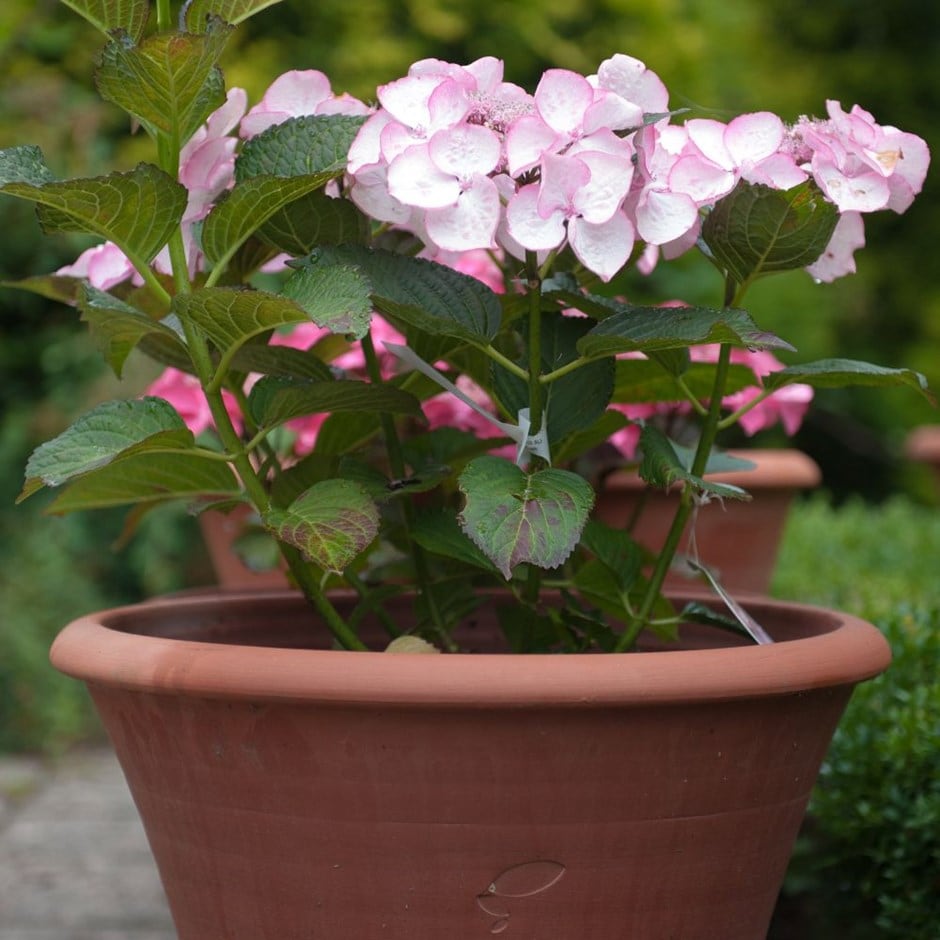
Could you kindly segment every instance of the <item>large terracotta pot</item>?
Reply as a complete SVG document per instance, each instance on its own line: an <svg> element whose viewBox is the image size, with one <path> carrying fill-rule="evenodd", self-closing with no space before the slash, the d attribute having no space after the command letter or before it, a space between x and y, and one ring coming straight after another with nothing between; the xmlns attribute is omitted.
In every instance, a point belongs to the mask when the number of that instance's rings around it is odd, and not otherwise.
<svg viewBox="0 0 940 940"><path fill-rule="evenodd" d="M792 499L799 491L817 487L821 478L820 470L813 460L799 451L762 449L737 453L757 466L752 470L710 475L709 479L741 486L753 495L752 501L716 500L698 508L693 533L699 560L716 571L722 584L732 591L766 593L770 585L784 528ZM608 476L600 488L595 513L598 518L614 527L629 527L637 514L632 530L637 540L655 552L663 545L676 508L679 492L651 488L634 473L621 472ZM671 573L667 583L678 588L683 582L682 576ZM691 529L680 544L680 552L689 553Z"/></svg>
<svg viewBox="0 0 940 940"><path fill-rule="evenodd" d="M780 642L769 646L728 645L704 627L688 628L681 649L618 655L403 654L342 652L313 648L328 643L298 594L250 592L182 597L85 617L69 625L55 642L51 659L60 670L86 681L113 742L147 830L181 940L470 940L499 933L530 940L762 940L818 768L854 684L884 670L890 658L886 642L873 627L847 615L766 600L755 601L752 612ZM466 641L482 649L490 642L486 617Z"/></svg>
<svg viewBox="0 0 940 940"><path fill-rule="evenodd" d="M940 485L940 425L926 425L917 428L910 433L906 442L906 454L912 460L927 464L932 468L936 481Z"/></svg>

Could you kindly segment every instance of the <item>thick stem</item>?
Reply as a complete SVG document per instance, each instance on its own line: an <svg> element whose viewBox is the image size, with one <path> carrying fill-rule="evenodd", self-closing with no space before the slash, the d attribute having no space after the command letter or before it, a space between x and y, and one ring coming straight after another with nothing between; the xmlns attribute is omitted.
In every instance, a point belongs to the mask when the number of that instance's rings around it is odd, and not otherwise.
<svg viewBox="0 0 940 940"><path fill-rule="evenodd" d="M694 508L694 490L687 485L680 495L679 505L662 548L659 553L644 596L634 616L630 618L617 646L617 651L625 651L633 646L641 632L647 625ZM694 476L701 477L704 473L719 430L722 403L727 385L731 348L730 344L721 344L711 396L690 471ZM728 279L725 292L725 306L730 305L740 299L740 290L735 294L735 285Z"/></svg>

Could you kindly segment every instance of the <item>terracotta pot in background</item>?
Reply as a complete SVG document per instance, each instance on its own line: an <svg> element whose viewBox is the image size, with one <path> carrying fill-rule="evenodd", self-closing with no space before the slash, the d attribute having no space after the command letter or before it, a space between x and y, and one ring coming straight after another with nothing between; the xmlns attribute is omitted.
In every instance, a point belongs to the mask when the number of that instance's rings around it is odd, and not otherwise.
<svg viewBox="0 0 940 940"><path fill-rule="evenodd" d="M244 563L235 550L234 543L246 525L257 517L249 506L238 506L227 513L212 510L201 513L198 518L201 532L217 582L222 587L244 589L275 589L288 587L288 579L283 566L264 570L253 570Z"/></svg>
<svg viewBox="0 0 940 940"><path fill-rule="evenodd" d="M820 470L811 458L797 450L754 449L733 454L756 463L754 470L709 475L709 479L741 486L753 494L752 501L716 500L699 508L695 525L695 541L700 562L716 570L721 583L729 590L766 593L771 581L781 538L792 499L799 491L814 488L820 484ZM638 540L652 550L658 550L665 540L677 505L678 492L651 488L634 473L616 473L607 477L599 490L595 516L614 527L628 527L641 498L645 500L633 531ZM671 573L667 583L677 587L689 582L680 575ZM688 532L680 546L680 552L689 553L689 536Z"/></svg>
<svg viewBox="0 0 940 940"><path fill-rule="evenodd" d="M889 647L875 628L846 615L761 599L750 610L780 643L749 647L702 627L689 629L679 650L617 655L398 654L337 652L309 647L329 643L296 593L228 593L153 602L83 618L63 630L51 653L56 668L86 681L117 752L147 830L181 940L432 940L506 935L561 940L763 940L801 818L831 734L855 684L885 669ZM483 617L469 645L486 647L488 626Z"/></svg>
<svg viewBox="0 0 940 940"><path fill-rule="evenodd" d="M913 430L907 438L905 450L907 457L912 460L929 465L933 470L936 481L940 485L940 425L924 425Z"/></svg>

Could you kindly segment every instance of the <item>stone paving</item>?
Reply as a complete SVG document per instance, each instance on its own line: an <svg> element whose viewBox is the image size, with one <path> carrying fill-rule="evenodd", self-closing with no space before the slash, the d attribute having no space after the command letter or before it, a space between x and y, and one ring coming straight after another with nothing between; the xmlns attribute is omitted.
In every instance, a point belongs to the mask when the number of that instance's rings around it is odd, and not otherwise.
<svg viewBox="0 0 940 940"><path fill-rule="evenodd" d="M27 757L0 757L0 940L177 940L147 841L116 759L109 750L81 751L53 762Z"/></svg>

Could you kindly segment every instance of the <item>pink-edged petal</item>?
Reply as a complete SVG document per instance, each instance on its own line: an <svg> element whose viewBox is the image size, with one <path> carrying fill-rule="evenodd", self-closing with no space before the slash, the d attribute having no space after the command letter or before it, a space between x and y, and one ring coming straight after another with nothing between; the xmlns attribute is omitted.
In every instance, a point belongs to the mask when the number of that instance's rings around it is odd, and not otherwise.
<svg viewBox="0 0 940 940"><path fill-rule="evenodd" d="M641 196L636 209L636 223L639 236L647 243L663 245L681 237L696 224L698 217L698 210L694 201L686 194L648 190Z"/></svg>
<svg viewBox="0 0 940 940"><path fill-rule="evenodd" d="M498 136L487 128L479 125L462 124L436 133L429 141L428 150L431 160L440 171L451 174L460 179L468 179L478 174L488 175L497 165L501 155L501 145Z"/></svg>
<svg viewBox="0 0 940 940"><path fill-rule="evenodd" d="M583 120L583 133L590 134L600 129L621 130L636 128L641 125L643 120L643 111L641 107L608 90L598 89L595 93L595 100L586 111Z"/></svg>
<svg viewBox="0 0 940 940"><path fill-rule="evenodd" d="M484 56L465 66L465 71L475 78L477 89L480 93L490 93L496 90L503 81L504 69L503 61L491 56Z"/></svg>
<svg viewBox="0 0 940 940"><path fill-rule="evenodd" d="M561 69L550 69L545 71L535 91L534 97L539 116L556 132L574 137L580 129L585 113L594 101L594 90L584 77L572 71Z"/></svg>
<svg viewBox="0 0 940 940"><path fill-rule="evenodd" d="M524 115L514 122L506 137L506 147L508 170L511 175L517 176L539 164L545 153L554 153L565 140L537 115Z"/></svg>
<svg viewBox="0 0 940 940"><path fill-rule="evenodd" d="M846 212L841 215L829 243L819 259L805 269L811 276L818 281L827 283L847 274L855 273L856 269L854 252L865 245L864 224L861 215L856 212Z"/></svg>
<svg viewBox="0 0 940 940"><path fill-rule="evenodd" d="M900 157L889 180L889 185L891 193L887 207L898 213L903 213L909 207L915 196L921 192L930 160L930 152L924 140L914 134L900 133L899 147Z"/></svg>
<svg viewBox="0 0 940 940"><path fill-rule="evenodd" d="M500 216L501 205L495 184L485 176L479 176L474 179L472 186L462 192L455 205L447 208L429 210L425 216L425 225L428 236L437 247L445 251L466 251L495 248L495 235Z"/></svg>
<svg viewBox="0 0 940 940"><path fill-rule="evenodd" d="M381 137L383 131L392 121L391 117L387 112L379 111L374 114L363 123L353 141L347 154L347 173L356 174L363 166L379 163L382 158Z"/></svg>
<svg viewBox="0 0 940 940"><path fill-rule="evenodd" d="M590 173L589 182L578 189L574 197L574 206L584 220L593 224L603 224L613 217L629 192L633 175L633 166L631 161L620 156L599 152L586 152L579 155L579 161L586 165Z"/></svg>
<svg viewBox="0 0 940 940"><path fill-rule="evenodd" d="M668 186L671 191L688 195L697 205L706 205L714 202L731 191L735 185L736 177L733 172L696 155L688 155L677 160L668 177Z"/></svg>
<svg viewBox="0 0 940 940"><path fill-rule="evenodd" d="M785 136L785 125L778 116L770 112L755 112L736 117L727 126L724 136L724 142L736 166L754 164L768 158L780 148Z"/></svg>
<svg viewBox="0 0 940 940"><path fill-rule="evenodd" d="M508 234L521 247L528 250L550 250L561 245L565 238L565 214L558 211L544 219L538 211L539 184L530 184L523 187L510 199L506 209L506 221Z"/></svg>
<svg viewBox="0 0 940 940"><path fill-rule="evenodd" d="M106 290L128 279L134 272L133 265L118 247L109 241L85 250L72 264L60 268L56 271L56 275L86 278L95 287L101 290Z"/></svg>
<svg viewBox="0 0 940 940"><path fill-rule="evenodd" d="M847 176L831 164L823 162L817 165L814 160L813 174L820 187L828 198L839 207L841 212L867 212L876 211L886 207L890 196L890 190L887 180L878 172L870 172L855 176Z"/></svg>
<svg viewBox="0 0 940 940"><path fill-rule="evenodd" d="M665 86L655 73L648 69L642 61L623 54L617 54L603 62L598 69L597 80L599 86L613 91L625 99L640 106L645 113L661 113L668 110L668 92Z"/></svg>
<svg viewBox="0 0 940 940"><path fill-rule="evenodd" d="M449 79L439 84L433 91L428 100L428 108L430 120L428 127L428 133L459 124L466 116L472 107L466 89L458 81Z"/></svg>
<svg viewBox="0 0 940 940"><path fill-rule="evenodd" d="M698 152L709 161L725 170L731 170L735 165L733 158L726 145L725 137L728 126L716 120L704 119L692 119L685 123L688 138Z"/></svg>
<svg viewBox="0 0 940 940"><path fill-rule="evenodd" d="M591 172L587 164L580 159L566 156L546 155L542 162L542 177L539 189L538 212L545 219L558 210L566 215L573 214L575 194L580 188L588 184L591 178Z"/></svg>
<svg viewBox="0 0 940 940"><path fill-rule="evenodd" d="M604 281L608 281L620 271L629 259L635 240L635 234L633 225L624 213L617 213L608 221L598 226L577 218L569 221L568 230L568 240L575 255L587 268L595 273Z"/></svg>
<svg viewBox="0 0 940 940"><path fill-rule="evenodd" d="M388 191L384 167L381 167L381 175L370 176L364 172L355 177L350 192L350 198L365 214L378 221L393 223L407 227L415 210L394 198Z"/></svg>
<svg viewBox="0 0 940 940"><path fill-rule="evenodd" d="M425 145L416 145L407 149L393 160L388 166L388 189L390 194L401 203L423 209L439 208L453 205L460 193L460 184L452 174L442 172L435 166Z"/></svg>
<svg viewBox="0 0 940 940"><path fill-rule="evenodd" d="M783 153L776 153L754 166L743 169L740 176L749 182L763 184L779 190L787 190L802 183L808 178L808 174L798 166L792 157Z"/></svg>
<svg viewBox="0 0 940 940"><path fill-rule="evenodd" d="M428 103L430 96L443 80L440 76L419 74L406 76L378 88L377 95L379 102L394 120L410 128L418 130L426 130L431 121Z"/></svg>

